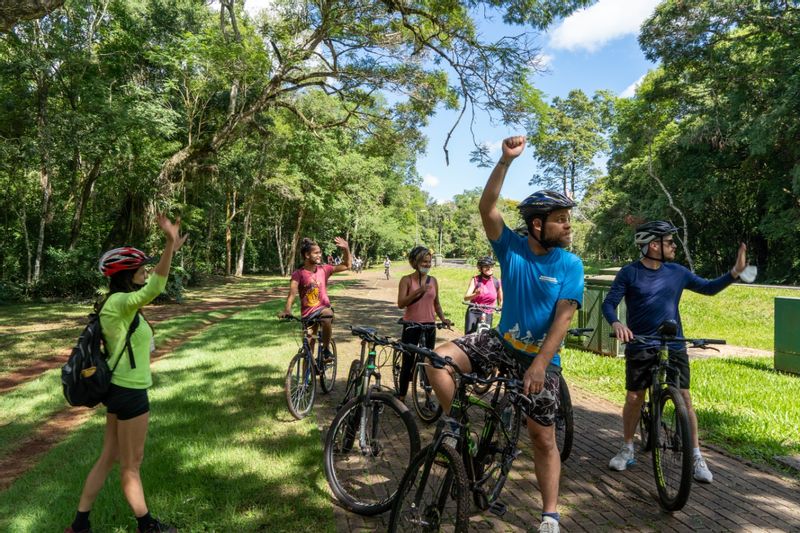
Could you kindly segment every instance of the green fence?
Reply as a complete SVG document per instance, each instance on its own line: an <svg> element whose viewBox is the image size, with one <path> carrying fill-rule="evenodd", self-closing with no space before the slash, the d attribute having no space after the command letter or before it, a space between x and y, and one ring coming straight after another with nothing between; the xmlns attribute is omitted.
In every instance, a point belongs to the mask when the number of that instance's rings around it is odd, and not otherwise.
<svg viewBox="0 0 800 533"><path fill-rule="evenodd" d="M567 346L579 348L610 356L624 356L624 345L609 335L613 330L603 317L601 308L603 301L610 289L614 276L610 274L585 277L584 301L582 307L578 312L573 322L573 327L591 328L595 330L587 337L580 338L568 337ZM617 310L620 320L625 323L626 307L623 300Z"/></svg>
<svg viewBox="0 0 800 533"><path fill-rule="evenodd" d="M776 370L800 374L800 298L784 297L775 297L774 364Z"/></svg>

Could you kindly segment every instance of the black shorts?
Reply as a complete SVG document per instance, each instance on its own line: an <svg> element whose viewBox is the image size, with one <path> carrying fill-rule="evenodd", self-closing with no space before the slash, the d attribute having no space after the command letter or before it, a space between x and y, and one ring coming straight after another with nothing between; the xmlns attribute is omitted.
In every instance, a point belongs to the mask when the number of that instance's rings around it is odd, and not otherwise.
<svg viewBox="0 0 800 533"><path fill-rule="evenodd" d="M128 420L139 416L149 412L149 403L147 389L135 389L119 386L112 383L107 396L103 402L107 407L108 414L115 414L118 420Z"/></svg>
<svg viewBox="0 0 800 533"><path fill-rule="evenodd" d="M479 323L480 322L480 318L483 313L481 310L473 309L467 309L465 316L465 333L472 333L476 331ZM493 314L486 313L486 322L489 326L490 329L493 324Z"/></svg>
<svg viewBox="0 0 800 533"><path fill-rule="evenodd" d="M652 369L658 363L659 353L659 347L652 347L626 353L626 391L640 391L648 388L652 381ZM690 370L687 350L669 350L669 360L673 370L667 374L667 380L673 383L679 381L680 389L690 389ZM681 375L678 381L675 375L677 371Z"/></svg>
<svg viewBox="0 0 800 533"><path fill-rule="evenodd" d="M465 352L470 361L473 371L483 376L489 376L496 367L521 379L535 358L507 349L496 330L485 330L455 339L453 343ZM537 394L528 394L531 402L526 409L527 416L541 426L552 426L555 421L555 415L559 407L560 399L560 368L552 364L547 367L543 391Z"/></svg>

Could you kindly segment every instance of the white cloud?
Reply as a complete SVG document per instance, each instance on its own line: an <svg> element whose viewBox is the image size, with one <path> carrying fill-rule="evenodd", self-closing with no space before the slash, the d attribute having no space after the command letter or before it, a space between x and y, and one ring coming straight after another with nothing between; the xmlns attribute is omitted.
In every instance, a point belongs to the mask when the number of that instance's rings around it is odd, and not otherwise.
<svg viewBox="0 0 800 533"><path fill-rule="evenodd" d="M631 84L619 94L620 97L625 98L630 98L634 96L636 90L641 84L646 75L646 72L634 82Z"/></svg>
<svg viewBox="0 0 800 533"><path fill-rule="evenodd" d="M609 41L631 34L637 35L641 25L652 13L661 0L599 0L596 4L576 12L562 21L560 25L552 32L549 44L551 48L571 50L584 49L590 52L596 51Z"/></svg>
<svg viewBox="0 0 800 533"><path fill-rule="evenodd" d="M437 177L431 174L427 174L423 176L423 186L430 188L435 188L439 185L441 180Z"/></svg>
<svg viewBox="0 0 800 533"><path fill-rule="evenodd" d="M539 55L533 60L533 64L540 69L549 69L553 64L555 57L554 55L544 53Z"/></svg>

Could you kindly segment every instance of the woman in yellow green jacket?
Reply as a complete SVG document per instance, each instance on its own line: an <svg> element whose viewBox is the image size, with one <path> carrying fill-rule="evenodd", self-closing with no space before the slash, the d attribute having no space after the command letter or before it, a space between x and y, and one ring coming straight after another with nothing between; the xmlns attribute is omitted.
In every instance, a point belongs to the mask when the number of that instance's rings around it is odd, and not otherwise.
<svg viewBox="0 0 800 533"><path fill-rule="evenodd" d="M154 348L152 328L140 313L140 309L161 294L165 288L173 255L187 239L180 235L180 219L173 224L166 216L159 215L158 223L166 238L165 249L149 279L144 266L155 261L134 247L116 248L105 253L100 259L99 268L102 274L109 278L109 293L99 308L100 323L109 357L109 367L114 368L109 393L103 403L107 406L105 437L102 452L86 479L81 496L76 517L64 533L90 533L89 514L93 504L114 464L119 461L122 490L137 519L137 533L174 532L178 530L151 517L146 504L140 474L149 419L149 404L147 390L152 384L150 369L150 356ZM134 327L128 347L126 340L130 327Z"/></svg>

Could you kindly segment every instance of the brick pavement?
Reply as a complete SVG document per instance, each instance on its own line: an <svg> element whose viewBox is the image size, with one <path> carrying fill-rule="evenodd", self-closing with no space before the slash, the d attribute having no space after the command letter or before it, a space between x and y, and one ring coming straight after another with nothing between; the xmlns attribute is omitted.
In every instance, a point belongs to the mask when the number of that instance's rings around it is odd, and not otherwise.
<svg viewBox="0 0 800 533"><path fill-rule="evenodd" d="M649 531L667 532L700 531L800 531L800 483L767 468L757 467L716 450L704 447L704 455L715 477L712 485L693 484L689 501L683 510L671 514L660 511L654 495L655 488L649 454L637 454L638 464L624 472L613 472L607 469L608 460L615 454L621 441L620 407L573 386L571 390L575 413L575 440L571 456L562 467L560 507L563 532ZM334 415L334 408L340 398L350 361L358 355L358 338L345 336L346 324L374 325L381 334L399 335L399 326L394 323L401 313L394 304L397 280L380 280L377 273L369 272L353 277L363 282L334 299L337 315L335 335L338 344L339 366L336 388L330 397L321 396L314 412L323 435ZM540 501L528 438L523 430L522 445L523 453L517 460L501 498L508 508L502 519L485 512L471 515L471 529L478 531L511 532L535 531L539 521ZM335 506L337 532L385 531L389 513L376 517L362 517ZM419 423L423 446L430 441L432 429ZM569 369L565 369L565 377L569 382ZM440 339L451 334L440 332Z"/></svg>

